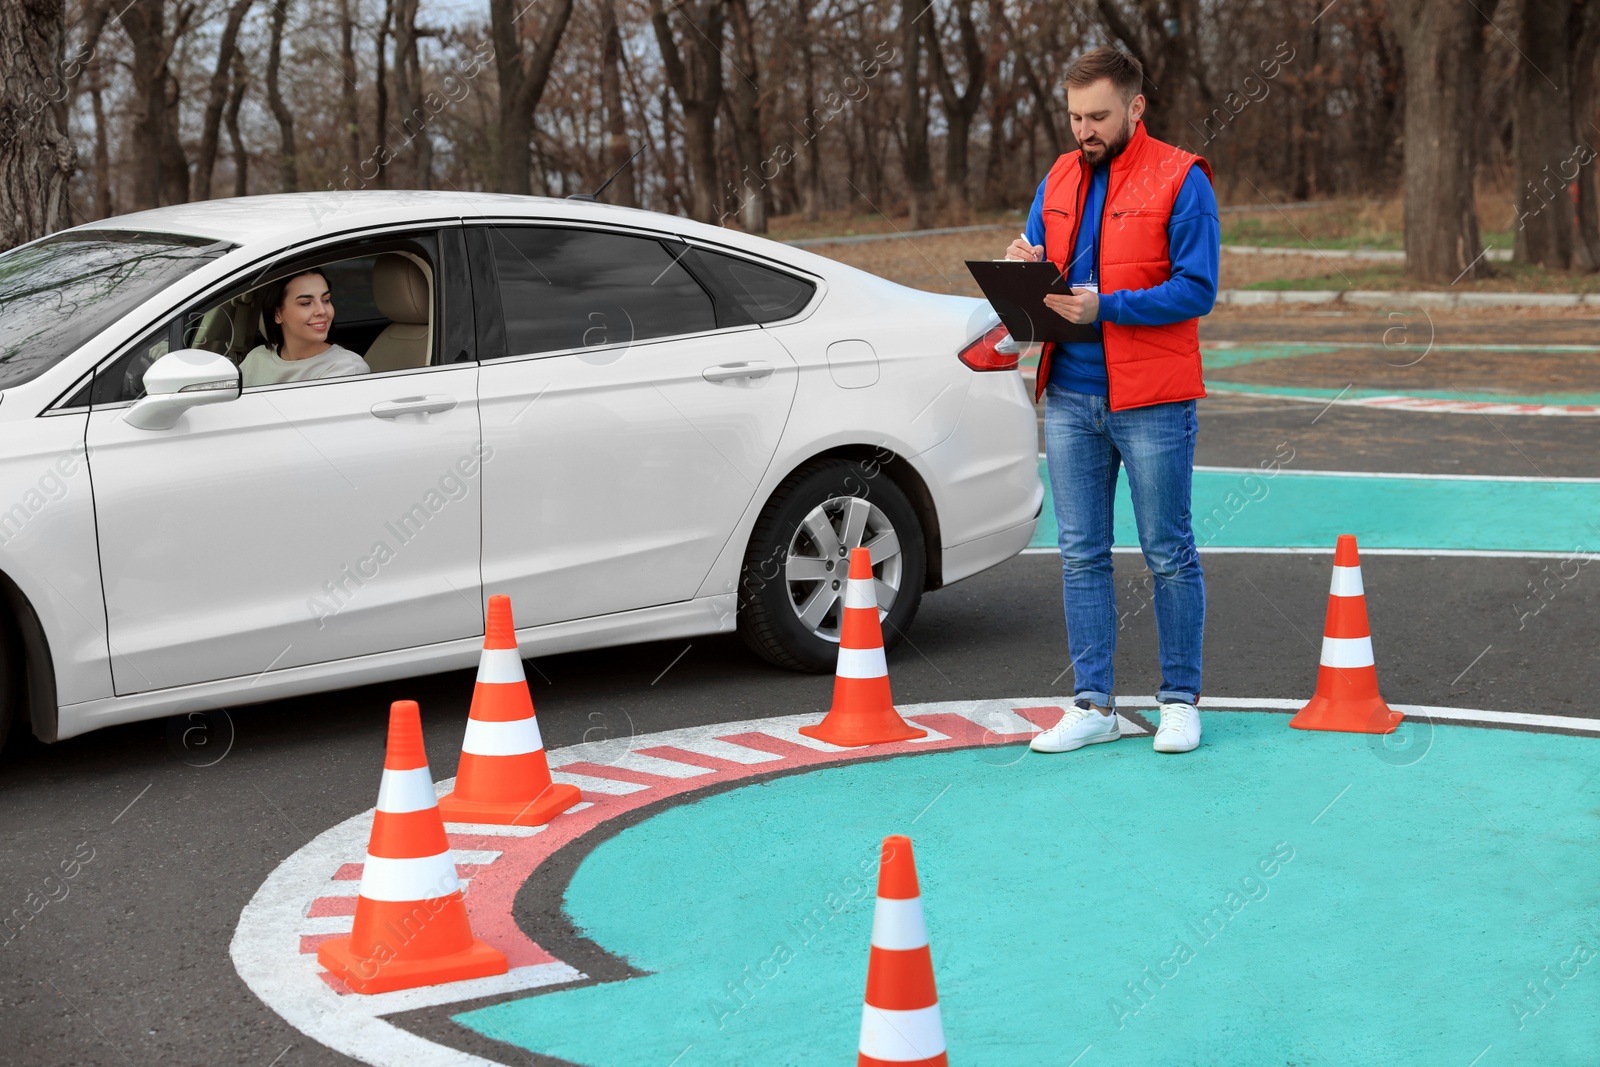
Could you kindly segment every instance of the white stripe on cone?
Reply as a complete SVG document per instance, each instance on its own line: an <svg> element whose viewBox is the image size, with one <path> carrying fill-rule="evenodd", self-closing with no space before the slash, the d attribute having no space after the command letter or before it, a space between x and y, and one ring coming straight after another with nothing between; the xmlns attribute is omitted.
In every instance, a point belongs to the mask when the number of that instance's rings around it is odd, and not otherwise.
<svg viewBox="0 0 1600 1067"><path fill-rule="evenodd" d="M430 900L457 891L459 884L452 854L448 850L433 856L399 859L367 855L360 885L360 896L376 901L403 902Z"/></svg>
<svg viewBox="0 0 1600 1067"><path fill-rule="evenodd" d="M436 807L436 796L429 769L425 766L420 768L397 770L387 768L383 769L376 810L392 813L406 813Z"/></svg>
<svg viewBox="0 0 1600 1067"><path fill-rule="evenodd" d="M519 649L483 649L476 680L481 683L495 683L500 684L526 682Z"/></svg>
<svg viewBox="0 0 1600 1067"><path fill-rule="evenodd" d="M1320 662L1322 666L1337 668L1357 668L1374 666L1375 662L1370 635L1357 638L1337 638L1324 636L1321 652Z"/></svg>
<svg viewBox="0 0 1600 1067"><path fill-rule="evenodd" d="M843 606L847 608L878 608L874 579L848 579L846 587Z"/></svg>
<svg viewBox="0 0 1600 1067"><path fill-rule="evenodd" d="M1353 567L1336 566L1332 568L1332 576L1330 594L1336 596L1353 597L1365 595L1359 566Z"/></svg>
<svg viewBox="0 0 1600 1067"><path fill-rule="evenodd" d="M922 948L928 944L921 897L907 899L877 898L870 945L877 948L892 950L909 950Z"/></svg>
<svg viewBox="0 0 1600 1067"><path fill-rule="evenodd" d="M487 721L468 718L462 752L484 756L513 756L537 752L543 749L540 731L534 718L505 721Z"/></svg>
<svg viewBox="0 0 1600 1067"><path fill-rule="evenodd" d="M881 645L873 648L859 649L840 646L836 671L838 677L857 679L869 679L887 676L885 653Z"/></svg>
<svg viewBox="0 0 1600 1067"><path fill-rule="evenodd" d="M939 1006L935 1004L925 1008L909 1010L888 1010L865 1005L863 1013L859 1049L860 1053L884 1061L913 1061L929 1058L946 1051Z"/></svg>

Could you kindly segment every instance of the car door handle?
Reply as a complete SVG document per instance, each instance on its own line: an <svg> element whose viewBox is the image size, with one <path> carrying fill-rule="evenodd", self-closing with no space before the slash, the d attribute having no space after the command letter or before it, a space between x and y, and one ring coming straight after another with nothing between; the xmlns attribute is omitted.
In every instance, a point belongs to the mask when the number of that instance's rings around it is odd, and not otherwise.
<svg viewBox="0 0 1600 1067"><path fill-rule="evenodd" d="M370 408L371 414L378 418L391 419L408 414L428 414L449 411L458 404L454 397L443 395L431 395L398 398L393 400L377 403Z"/></svg>
<svg viewBox="0 0 1600 1067"><path fill-rule="evenodd" d="M774 369L773 364L763 361L750 361L719 365L707 368L703 372L703 378L709 382L718 383L742 379L758 380L771 375Z"/></svg>

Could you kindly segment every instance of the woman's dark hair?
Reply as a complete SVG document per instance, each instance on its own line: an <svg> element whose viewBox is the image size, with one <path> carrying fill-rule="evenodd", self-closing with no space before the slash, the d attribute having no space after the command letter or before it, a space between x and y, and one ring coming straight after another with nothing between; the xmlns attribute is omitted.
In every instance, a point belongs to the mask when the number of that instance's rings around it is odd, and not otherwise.
<svg viewBox="0 0 1600 1067"><path fill-rule="evenodd" d="M284 342L284 337L281 325L274 320L274 313L282 306L285 292L290 282L299 277L309 275L317 275L327 282L327 277L320 268L310 268L274 281L260 291L258 310L263 331L270 346L276 350L281 350Z"/></svg>

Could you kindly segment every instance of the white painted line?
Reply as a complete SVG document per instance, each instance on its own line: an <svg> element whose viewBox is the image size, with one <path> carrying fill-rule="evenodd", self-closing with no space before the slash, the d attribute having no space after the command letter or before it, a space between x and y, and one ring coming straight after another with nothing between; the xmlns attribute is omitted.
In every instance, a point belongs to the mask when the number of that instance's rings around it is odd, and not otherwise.
<svg viewBox="0 0 1600 1067"><path fill-rule="evenodd" d="M520 826L495 824L467 823L445 822L446 835L504 836L509 837L530 837L546 829L545 825L533 826ZM457 849L457 856L462 853Z"/></svg>
<svg viewBox="0 0 1600 1067"><path fill-rule="evenodd" d="M586 975L567 964L554 962L510 969L506 974L374 995L348 995L347 999L353 1000L352 1011L375 1017L484 997L511 993L584 979Z"/></svg>
<svg viewBox="0 0 1600 1067"><path fill-rule="evenodd" d="M579 788L582 792L609 795L625 795L645 790L650 787L634 783L621 781L616 779L594 777L586 775L552 771L552 780L558 783L573 785Z"/></svg>
<svg viewBox="0 0 1600 1067"><path fill-rule="evenodd" d="M686 779L715 773L706 768L630 751L611 759L603 761L597 760L593 761L604 766L671 779Z"/></svg>
<svg viewBox="0 0 1600 1067"><path fill-rule="evenodd" d="M453 858L457 864L464 865L482 866L491 864L503 854L501 851L493 850L461 849L452 849Z"/></svg>
<svg viewBox="0 0 1600 1067"><path fill-rule="evenodd" d="M1455 549L1389 548L1371 548L1362 546L1359 551L1362 557L1380 556L1538 559L1566 559L1589 554L1581 551L1538 551ZM1198 550L1201 555L1242 554L1330 556L1334 554L1334 546L1325 547L1237 546L1200 546ZM1059 555L1059 547L1033 547L1021 550L1020 555ZM1141 554L1142 550L1136 546L1113 546L1113 554Z"/></svg>
<svg viewBox="0 0 1600 1067"><path fill-rule="evenodd" d="M779 761L782 757L772 753L757 750L719 739L707 738L675 742L673 746L687 751L736 763L749 765L768 762Z"/></svg>
<svg viewBox="0 0 1600 1067"><path fill-rule="evenodd" d="M351 933L353 922L353 916L347 915L308 917L302 920L301 933L307 935L336 934L347 934Z"/></svg>
<svg viewBox="0 0 1600 1067"><path fill-rule="evenodd" d="M1332 477L1395 480L1405 479L1486 482L1580 484L1600 484L1600 478L1582 477L1559 477L1398 472L1384 472L1349 470L1293 469L1282 467L1274 474L1269 474L1261 468L1196 465L1193 469L1197 472L1252 474L1262 477Z"/></svg>

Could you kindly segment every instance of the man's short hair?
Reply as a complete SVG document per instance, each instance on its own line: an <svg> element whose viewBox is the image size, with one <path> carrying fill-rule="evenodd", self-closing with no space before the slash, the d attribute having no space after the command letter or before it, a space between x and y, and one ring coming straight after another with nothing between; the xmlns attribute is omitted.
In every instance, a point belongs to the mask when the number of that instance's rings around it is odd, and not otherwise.
<svg viewBox="0 0 1600 1067"><path fill-rule="evenodd" d="M1142 65L1134 56L1120 49L1109 47L1098 47L1082 55L1069 65L1064 80L1067 87L1081 89L1101 80L1109 79L1126 104L1141 91L1143 80Z"/></svg>

